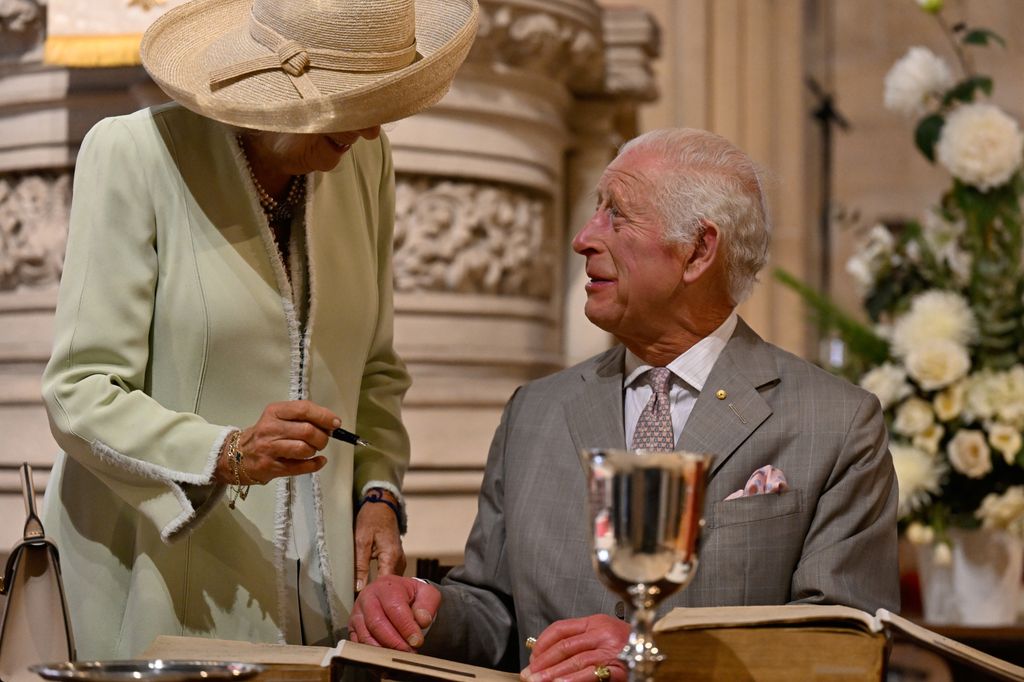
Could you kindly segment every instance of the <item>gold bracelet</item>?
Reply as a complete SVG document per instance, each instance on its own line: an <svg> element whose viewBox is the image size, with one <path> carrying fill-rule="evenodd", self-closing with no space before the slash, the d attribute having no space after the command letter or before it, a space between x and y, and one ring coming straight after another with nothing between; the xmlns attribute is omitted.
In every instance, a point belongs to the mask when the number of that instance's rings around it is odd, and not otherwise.
<svg viewBox="0 0 1024 682"><path fill-rule="evenodd" d="M238 500L245 500L249 493L250 486L242 484L241 477L243 471L243 462L245 456L238 447L241 431L236 431L229 437L227 454L228 460L234 480L234 484L229 486L229 498L228 505L230 509L234 509Z"/></svg>

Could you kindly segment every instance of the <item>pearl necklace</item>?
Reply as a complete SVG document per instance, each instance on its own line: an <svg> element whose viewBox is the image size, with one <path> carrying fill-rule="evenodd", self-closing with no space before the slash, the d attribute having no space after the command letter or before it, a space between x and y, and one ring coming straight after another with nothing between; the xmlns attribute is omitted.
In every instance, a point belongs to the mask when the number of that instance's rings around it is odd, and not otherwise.
<svg viewBox="0 0 1024 682"><path fill-rule="evenodd" d="M287 196L283 201L278 201L265 190L254 173L243 143L242 136L238 135L236 139L241 150L246 167L255 188L261 208L270 223L280 223L289 221L293 214L295 206L299 204L304 194L305 184L300 176L293 175L289 181Z"/></svg>

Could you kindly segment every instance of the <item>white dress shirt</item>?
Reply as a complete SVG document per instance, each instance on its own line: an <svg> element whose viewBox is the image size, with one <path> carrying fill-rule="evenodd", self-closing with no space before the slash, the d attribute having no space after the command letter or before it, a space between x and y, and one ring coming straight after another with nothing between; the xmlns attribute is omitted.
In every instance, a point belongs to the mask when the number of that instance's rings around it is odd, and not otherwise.
<svg viewBox="0 0 1024 682"><path fill-rule="evenodd" d="M712 368L734 331L737 323L737 315L734 311L716 330L670 362L666 367L671 371L669 393L674 440L678 444L681 433ZM624 364L624 423L627 448L631 444L638 420L653 392L645 372L653 368L627 349Z"/></svg>

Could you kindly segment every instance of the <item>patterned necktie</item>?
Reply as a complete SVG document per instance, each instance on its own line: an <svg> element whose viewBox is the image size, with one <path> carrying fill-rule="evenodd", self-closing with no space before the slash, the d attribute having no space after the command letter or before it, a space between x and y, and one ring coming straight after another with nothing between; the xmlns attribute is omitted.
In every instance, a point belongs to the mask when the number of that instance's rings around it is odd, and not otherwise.
<svg viewBox="0 0 1024 682"><path fill-rule="evenodd" d="M636 450L643 449L668 452L675 450L675 442L671 417L669 390L670 369L663 367L657 367L647 371L653 393L638 419L630 449Z"/></svg>

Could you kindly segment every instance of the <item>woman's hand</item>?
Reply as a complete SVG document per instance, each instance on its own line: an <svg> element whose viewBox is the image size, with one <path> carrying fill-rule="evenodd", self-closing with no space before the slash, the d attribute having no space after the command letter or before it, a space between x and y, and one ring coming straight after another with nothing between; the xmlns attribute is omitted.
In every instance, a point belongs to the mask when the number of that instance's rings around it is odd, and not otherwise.
<svg viewBox="0 0 1024 682"><path fill-rule="evenodd" d="M328 444L330 431L341 425L340 419L328 409L306 400L297 400L273 403L267 406L256 424L242 430L238 440L238 450L244 455L239 473L241 485L264 484L276 478L287 476L295 476L318 471L326 464L326 458L316 454ZM237 484L228 457L226 441L214 477L216 481L228 484Z"/></svg>
<svg viewBox="0 0 1024 682"><path fill-rule="evenodd" d="M360 592L367 583L370 561L376 559L378 576L403 574L406 566L406 561L401 541L396 515L388 505L380 503L363 503L356 518L354 539L355 549L355 591ZM397 506L397 501L390 492L378 489L382 497Z"/></svg>

